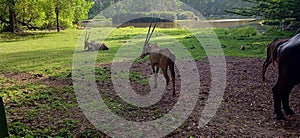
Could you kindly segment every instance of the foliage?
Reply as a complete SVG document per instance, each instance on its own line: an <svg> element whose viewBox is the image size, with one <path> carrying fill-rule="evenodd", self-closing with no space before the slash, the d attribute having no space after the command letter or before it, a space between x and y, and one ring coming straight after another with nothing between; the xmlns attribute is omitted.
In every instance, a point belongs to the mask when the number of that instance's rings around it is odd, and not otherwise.
<svg viewBox="0 0 300 138"><path fill-rule="evenodd" d="M17 12L16 18L18 22L19 29L49 29L56 23L55 8L57 6L59 10L59 21L62 25L60 26L69 27L83 19L86 19L88 11L93 4L92 0L37 0L39 1L33 0L22 0L18 1L14 0L7 1L1 0L0 5L0 24L4 27L0 29L5 30L10 25L10 14L11 16L10 10L14 10L16 14ZM10 7L12 1L16 4Z"/></svg>
<svg viewBox="0 0 300 138"><path fill-rule="evenodd" d="M117 3L118 2L122 0L100 0L102 1L98 0L94 0L94 4L90 10L89 11L88 18L91 19L95 17L101 13L101 11L102 11L106 8L107 8L113 4Z"/></svg>
<svg viewBox="0 0 300 138"><path fill-rule="evenodd" d="M194 20L196 17L193 12L189 11L183 11L185 12L181 12L177 14L177 19L180 20Z"/></svg>
<svg viewBox="0 0 300 138"><path fill-rule="evenodd" d="M259 16L263 17L268 20L272 20L276 19L283 20L291 18L293 18L297 21L300 21L300 10L298 6L300 3L300 1L298 0L242 0L248 2L253 3L253 6L251 7L245 7L247 8L240 7L234 8L236 9L232 11L228 11L228 12L240 15L247 16Z"/></svg>
<svg viewBox="0 0 300 138"><path fill-rule="evenodd" d="M108 18L112 18L115 14L125 12L147 12L154 11L152 10L150 5L154 3L154 4L158 6L159 7L155 7L155 9L161 9L158 11L166 11L179 13L187 11L195 12L190 9L191 6L194 9L200 12L203 16L208 17L216 15L217 16L223 15L227 15L229 14L224 11L227 9L231 9L235 7L244 7L248 5L250 3L242 2L239 0L160 0L162 1L156 0L149 0L146 2L142 0L126 0L129 2L128 3L121 4L116 3L122 0L100 0L102 1L95 0L95 3L89 13L89 18L92 18L99 14L105 9L111 6L115 7L114 8L110 8L106 10L101 14L103 14ZM189 5L190 7L186 6Z"/></svg>
<svg viewBox="0 0 300 138"><path fill-rule="evenodd" d="M131 23L135 23L137 22L142 23L146 23L151 21L153 19L150 17L159 18L158 22L174 22L176 19L176 14L173 12L153 12L149 13L143 12L139 12L137 13L118 13L114 16L113 16L112 20L114 24L121 23L129 22Z"/></svg>
<svg viewBox="0 0 300 138"><path fill-rule="evenodd" d="M180 10L180 8L181 2L177 0L149 0L146 2L142 0L126 0L126 2L122 2L122 0L103 0L101 1L95 0L95 3L89 12L89 19L93 18L97 15L101 14L105 16L107 18L113 18L116 14L123 13L137 13L144 12L142 13L153 12L176 12Z"/></svg>
<svg viewBox="0 0 300 138"><path fill-rule="evenodd" d="M183 2L192 7L198 11L205 17L209 17L217 15L218 16L223 15L227 15L229 14L224 11L230 9L231 9L238 6L239 7L244 7L248 4L244 2L242 2L239 0L181 0L179 1Z"/></svg>

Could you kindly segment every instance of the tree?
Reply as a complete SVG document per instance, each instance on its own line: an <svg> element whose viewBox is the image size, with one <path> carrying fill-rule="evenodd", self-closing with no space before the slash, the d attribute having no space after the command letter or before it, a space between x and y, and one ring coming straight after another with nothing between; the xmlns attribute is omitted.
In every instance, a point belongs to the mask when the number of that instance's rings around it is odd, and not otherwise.
<svg viewBox="0 0 300 138"><path fill-rule="evenodd" d="M13 32L17 32L18 29L18 25L17 21L15 7L16 9L15 1L13 0L8 0L7 6L8 4L9 18L9 31Z"/></svg>
<svg viewBox="0 0 300 138"><path fill-rule="evenodd" d="M234 8L235 7L243 7L247 6L248 2L246 2L239 0L147 0L147 2L140 0L127 0L125 1L129 3L128 4L124 4L121 6L116 6L119 7L114 9L111 11L105 11L109 13L103 13L104 17L111 18L114 14L122 12L127 12L128 10L129 9L133 11L140 12L149 12L150 9L145 8L150 4L148 3L155 2L158 7L156 8L161 8L159 3L164 3L164 5L169 5L171 5L169 9L167 6L164 9L172 12L176 11L177 13L182 12L187 9L191 9L189 8L180 8L180 6L184 6L183 3L184 3L190 6L201 13L203 16L208 17L216 15L216 16L223 15L234 15L229 13L225 12L225 10ZM89 19L93 18L97 15L99 14L105 9L122 0L94 0L95 3L92 8L89 12ZM171 4L176 4L177 6L172 6ZM178 9L177 9L172 7L178 7Z"/></svg>
<svg viewBox="0 0 300 138"><path fill-rule="evenodd" d="M246 3L241 1L242 0L179 0L182 2L188 5L197 10L205 17L216 16L224 15L228 15L230 14L224 11L227 9L231 9L234 7L243 7L247 4Z"/></svg>
<svg viewBox="0 0 300 138"><path fill-rule="evenodd" d="M59 21L59 5L58 0L56 2L55 8L56 20L56 24L57 32L61 31L60 30Z"/></svg>
<svg viewBox="0 0 300 138"><path fill-rule="evenodd" d="M233 9L235 10L227 10L227 12L236 14L244 16L259 16L264 18L268 20L272 20L276 19L283 20L291 18L295 19L296 21L300 21L300 10L298 7L298 6L300 3L300 1L298 0L242 0L250 3L254 3L252 7L243 7L245 8L239 7Z"/></svg>
<svg viewBox="0 0 300 138"><path fill-rule="evenodd" d="M57 26L58 21L60 26L69 27L73 26L73 24L77 24L80 20L87 19L88 14L88 10L92 7L94 1L90 0L17 0L19 1L13 0L0 0L0 29L3 31L15 32L19 29L49 29L53 27L53 26Z"/></svg>
<svg viewBox="0 0 300 138"><path fill-rule="evenodd" d="M106 18L112 18L115 14L119 13L138 12L149 12L154 10L149 6L154 4L158 6L154 9L158 9L158 11L177 11L181 8L179 6L180 0L147 0L146 2L143 0L126 0L126 4L125 2L121 3L117 3L123 0L94 0L95 3L89 12L89 19L91 19L98 15L102 13ZM175 6L173 6L177 4L179 5ZM104 10L108 8L110 9L106 10Z"/></svg>

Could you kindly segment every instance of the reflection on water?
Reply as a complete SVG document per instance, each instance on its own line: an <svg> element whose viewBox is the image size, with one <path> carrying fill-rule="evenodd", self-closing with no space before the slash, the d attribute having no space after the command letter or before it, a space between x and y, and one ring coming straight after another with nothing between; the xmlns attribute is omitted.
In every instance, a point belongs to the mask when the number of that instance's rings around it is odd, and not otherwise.
<svg viewBox="0 0 300 138"><path fill-rule="evenodd" d="M162 28L180 28L183 24L185 27L192 28L211 28L209 27L218 28L226 28L243 26L247 25L251 23L257 23L258 25L258 20L254 19L222 19L220 20L213 20L193 21L178 21L174 23L175 22L159 22L157 25L157 27ZM149 25L149 23L133 23L115 24L113 25L112 23L108 22L89 22L91 23L82 24L83 26L96 27L127 27L131 26L138 27L148 27Z"/></svg>
<svg viewBox="0 0 300 138"><path fill-rule="evenodd" d="M194 21L178 21L177 23L171 22L161 22L157 24L157 27L162 28L177 28L182 26L183 24L185 27L194 28L207 28L211 27L216 28L228 28L232 27L243 26L248 24L251 22L257 22L257 20L253 19L224 19L220 20L212 20ZM126 27L130 26L139 27L148 27L149 25L149 23L124 23L126 24L118 25L114 25L114 27Z"/></svg>
<svg viewBox="0 0 300 138"><path fill-rule="evenodd" d="M125 24L120 24L122 25L118 24L114 25L114 27L127 27L131 26L138 27L149 27L149 23L123 23ZM157 25L158 28L177 28L178 26L178 24L173 22L158 22Z"/></svg>
<svg viewBox="0 0 300 138"><path fill-rule="evenodd" d="M256 19L226 19L224 20L208 20L208 22L212 27L217 28L226 28L235 27L248 25L250 23L257 23L258 25L259 21Z"/></svg>

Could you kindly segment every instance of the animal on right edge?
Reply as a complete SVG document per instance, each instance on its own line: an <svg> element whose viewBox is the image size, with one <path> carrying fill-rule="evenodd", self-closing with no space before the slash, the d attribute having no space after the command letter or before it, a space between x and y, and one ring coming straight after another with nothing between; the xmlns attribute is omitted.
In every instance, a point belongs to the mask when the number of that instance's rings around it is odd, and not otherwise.
<svg viewBox="0 0 300 138"><path fill-rule="evenodd" d="M285 115L286 115L292 115L296 113L290 108L289 101L289 99L290 93L294 86L300 83L300 34L297 34L286 42L282 44L278 47L277 53L278 69L278 77L277 81L273 87L272 89L273 93L274 108L274 112L276 115L276 119L281 120L286 120L285 116ZM284 115L281 109L282 106L283 108L285 113L286 114Z"/></svg>

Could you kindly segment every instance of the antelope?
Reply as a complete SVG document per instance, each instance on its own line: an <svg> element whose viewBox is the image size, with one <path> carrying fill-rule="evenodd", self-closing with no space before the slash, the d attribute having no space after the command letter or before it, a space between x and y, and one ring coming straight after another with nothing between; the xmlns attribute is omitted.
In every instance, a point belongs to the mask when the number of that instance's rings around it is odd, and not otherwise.
<svg viewBox="0 0 300 138"><path fill-rule="evenodd" d="M102 50L108 50L109 48L103 43L99 43L95 41L91 41L89 42L88 40L90 36L90 33L86 33L85 38L84 45L84 49L87 49L87 51L91 51Z"/></svg>
<svg viewBox="0 0 300 138"><path fill-rule="evenodd" d="M274 67L277 60L277 50L280 45L288 41L290 39L277 39L273 40L269 45L268 43L267 50L267 57L263 64L262 75L262 80L265 81L265 73L268 67L268 66L272 63Z"/></svg>
<svg viewBox="0 0 300 138"><path fill-rule="evenodd" d="M289 101L289 99L290 93L294 86L300 83L300 61L299 63L300 55L300 34L297 34L286 42L286 43L281 44L278 48L277 52L278 70L278 78L276 83L273 87L272 89L273 93L274 107L274 112L276 115L276 119L280 120L284 120L286 119L284 115L281 110L281 106L283 106L284 111L286 115L292 115L296 113L290 108Z"/></svg>
<svg viewBox="0 0 300 138"><path fill-rule="evenodd" d="M167 87L169 83L170 79L168 75L167 69L169 68L171 75L173 86L173 96L175 96L175 72L174 68L175 56L168 48L161 48L156 44L158 43L150 44L149 42L152 35L154 31L157 24L157 21L155 24L153 28L151 34L150 31L152 24L152 22L151 22L149 27L146 39L144 44L142 53L140 57L143 59L145 56L149 55L150 63L151 66L154 74L154 88L157 88L157 74L159 70L159 68L161 68L163 75L165 79L166 83L165 92L167 89Z"/></svg>

